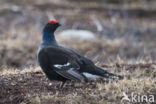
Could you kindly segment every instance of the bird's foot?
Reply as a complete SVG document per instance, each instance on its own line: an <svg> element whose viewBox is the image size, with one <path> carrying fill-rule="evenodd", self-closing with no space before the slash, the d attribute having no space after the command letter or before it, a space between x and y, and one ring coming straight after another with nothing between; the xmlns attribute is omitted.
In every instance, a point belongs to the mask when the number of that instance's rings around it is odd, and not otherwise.
<svg viewBox="0 0 156 104"><path fill-rule="evenodd" d="M62 89L65 83L65 80L63 83L62 81L59 87L59 89Z"/></svg>

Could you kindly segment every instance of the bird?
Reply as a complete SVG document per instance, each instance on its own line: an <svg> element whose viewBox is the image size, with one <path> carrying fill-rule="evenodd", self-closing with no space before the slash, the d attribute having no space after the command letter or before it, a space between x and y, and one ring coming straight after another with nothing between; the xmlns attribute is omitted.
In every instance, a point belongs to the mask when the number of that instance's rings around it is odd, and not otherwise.
<svg viewBox="0 0 156 104"><path fill-rule="evenodd" d="M38 63L42 70L48 78L48 79L52 81L56 80L57 81L61 81L60 88L64 88L63 87L66 81L70 80L70 81L74 80L73 81L87 82L88 81L87 74L94 75L101 77L103 77L110 81L111 80L110 76L115 76L120 78L120 79L124 78L120 75L111 73L97 66L89 59L73 50L62 46L57 43L59 42L56 41L54 33L59 26L61 26L61 24L55 20L50 20L45 26L43 29L42 35L42 39L39 46L37 56Z"/></svg>

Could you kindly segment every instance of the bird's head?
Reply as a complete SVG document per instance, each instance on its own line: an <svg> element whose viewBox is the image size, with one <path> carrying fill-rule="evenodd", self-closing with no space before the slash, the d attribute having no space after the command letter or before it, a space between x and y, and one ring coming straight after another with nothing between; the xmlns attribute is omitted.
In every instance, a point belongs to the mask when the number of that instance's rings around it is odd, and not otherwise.
<svg viewBox="0 0 156 104"><path fill-rule="evenodd" d="M54 33L56 29L60 26L61 26L60 23L59 23L55 20L50 20L46 25L43 30L45 32L50 33Z"/></svg>

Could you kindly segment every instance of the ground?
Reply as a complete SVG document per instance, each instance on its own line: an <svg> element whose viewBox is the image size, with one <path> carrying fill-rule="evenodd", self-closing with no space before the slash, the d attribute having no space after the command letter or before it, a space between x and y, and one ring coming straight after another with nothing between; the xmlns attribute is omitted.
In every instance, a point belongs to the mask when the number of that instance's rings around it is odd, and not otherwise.
<svg viewBox="0 0 156 104"><path fill-rule="evenodd" d="M130 98L132 93L134 93L138 96L145 95L149 98L150 94L155 97L153 104L156 103L156 34L156 4L155 0L151 0L147 2L137 0L125 2L124 0L117 3L99 0L80 0L76 1L72 0L43 0L45 1L37 0L33 1L29 0L25 0L21 1L17 0L12 1L6 0L1 0L0 3L0 66L0 103L5 104L39 104L37 103L44 104L50 103L57 104L103 104L108 103L121 104L121 101L124 95L123 93L127 94ZM117 73L124 76L123 80L116 79L115 77L112 83L109 83L103 78L91 80L87 83L70 81L66 83L63 89L58 88L60 82L48 80L38 65L36 59L37 49L42 37L42 29L51 16L63 25L56 32L56 38L61 45L73 49L92 60L98 66L113 73ZM81 29L90 31L95 34L95 38L90 40L72 39L69 37L63 37L59 36L60 32L67 29ZM137 103L130 101L130 102L124 101L122 103Z"/></svg>

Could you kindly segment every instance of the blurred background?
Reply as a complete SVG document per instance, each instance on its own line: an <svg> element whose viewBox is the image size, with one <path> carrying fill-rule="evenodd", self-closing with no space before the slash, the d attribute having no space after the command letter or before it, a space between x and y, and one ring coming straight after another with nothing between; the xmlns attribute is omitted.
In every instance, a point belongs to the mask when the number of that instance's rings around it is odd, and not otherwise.
<svg viewBox="0 0 156 104"><path fill-rule="evenodd" d="M121 63L125 62L130 63L152 63L156 61L156 0L0 0L0 68L9 67L13 67L22 69L27 66L33 66L37 65L36 57L37 55L37 49L41 40L42 36L42 30L46 23L51 19L55 19L63 25L56 32L56 37L59 43L67 47L72 48L91 59L98 64L102 64L102 65L114 63Z"/></svg>

